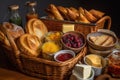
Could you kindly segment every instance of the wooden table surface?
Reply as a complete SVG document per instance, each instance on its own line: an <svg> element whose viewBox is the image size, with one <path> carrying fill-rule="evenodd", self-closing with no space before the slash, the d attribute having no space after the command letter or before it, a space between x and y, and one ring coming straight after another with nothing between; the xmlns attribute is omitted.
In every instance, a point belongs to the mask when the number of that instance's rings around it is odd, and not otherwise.
<svg viewBox="0 0 120 80"><path fill-rule="evenodd" d="M5 56L1 50L0 51L0 80L40 80L40 79L33 77L31 77L19 72L14 69L13 68L11 64L10 64L8 60Z"/></svg>

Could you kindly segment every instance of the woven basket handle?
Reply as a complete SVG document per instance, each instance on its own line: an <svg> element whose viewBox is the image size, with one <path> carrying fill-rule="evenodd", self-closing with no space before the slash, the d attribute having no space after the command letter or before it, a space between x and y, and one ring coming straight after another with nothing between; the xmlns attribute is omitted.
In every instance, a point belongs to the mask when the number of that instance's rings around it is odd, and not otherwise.
<svg viewBox="0 0 120 80"><path fill-rule="evenodd" d="M101 23L104 19L106 23L106 21L108 21L107 24L106 29L109 29L110 31L111 25L111 21L112 23L111 18L110 16L105 16L102 18L98 21L97 20L97 24Z"/></svg>

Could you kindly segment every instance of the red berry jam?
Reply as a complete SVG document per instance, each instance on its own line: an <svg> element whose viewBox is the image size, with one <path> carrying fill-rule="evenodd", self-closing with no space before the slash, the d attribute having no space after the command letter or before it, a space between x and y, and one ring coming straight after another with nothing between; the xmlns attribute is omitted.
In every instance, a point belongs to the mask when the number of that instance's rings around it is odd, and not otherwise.
<svg viewBox="0 0 120 80"><path fill-rule="evenodd" d="M68 53L63 53L65 54L60 54L55 58L58 60L63 62L64 61L68 60L73 57L72 55Z"/></svg>

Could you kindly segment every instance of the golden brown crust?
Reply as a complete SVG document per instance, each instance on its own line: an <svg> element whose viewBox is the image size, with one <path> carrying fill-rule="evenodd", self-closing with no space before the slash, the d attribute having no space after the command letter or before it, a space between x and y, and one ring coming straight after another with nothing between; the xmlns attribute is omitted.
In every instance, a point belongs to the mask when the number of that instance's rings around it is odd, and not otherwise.
<svg viewBox="0 0 120 80"><path fill-rule="evenodd" d="M74 12L68 8L65 9L67 9L67 13L70 19L71 20L75 21L77 19L78 15Z"/></svg>
<svg viewBox="0 0 120 80"><path fill-rule="evenodd" d="M102 18L103 17L105 13L101 11L93 9L92 8L89 12L98 19Z"/></svg>
<svg viewBox="0 0 120 80"><path fill-rule="evenodd" d="M78 9L74 7L70 7L56 6L54 4L50 4L48 8L46 10L48 11L46 11L48 14L48 18L50 15L51 19L63 20L72 21L78 22L89 23L93 23L97 22L100 18L103 18L101 17L105 14L103 12L93 9L89 11L88 11L82 7L79 7Z"/></svg>
<svg viewBox="0 0 120 80"><path fill-rule="evenodd" d="M89 23L91 22L89 21L88 21L86 17L81 13L79 13L79 15L78 22Z"/></svg>
<svg viewBox="0 0 120 80"><path fill-rule="evenodd" d="M3 22L3 25L2 25L6 30L7 28L8 33L12 36L13 39L15 39L22 35L23 33L24 35L24 31L20 26L7 22Z"/></svg>
<svg viewBox="0 0 120 80"><path fill-rule="evenodd" d="M84 12L87 19L91 22L96 22L97 20L90 12L85 9Z"/></svg>
<svg viewBox="0 0 120 80"><path fill-rule="evenodd" d="M73 11L77 16L79 16L79 12L76 8L72 7L68 8Z"/></svg>
<svg viewBox="0 0 120 80"><path fill-rule="evenodd" d="M34 19L30 19L27 23L25 28L26 32L27 33L32 34L37 36L41 39L48 31L46 25L39 19L32 18Z"/></svg>
<svg viewBox="0 0 120 80"><path fill-rule="evenodd" d="M1 39L0 39L3 46L7 48L7 49L11 49L11 45L14 43L12 41L16 40L17 38L24 34L24 31L21 27L11 23L7 22L3 22L0 28L0 35ZM11 43L9 39L13 40L11 41ZM15 47L14 45L13 47Z"/></svg>
<svg viewBox="0 0 120 80"><path fill-rule="evenodd" d="M57 8L65 20L70 20L69 16L67 14L67 9L66 8L61 6L57 6Z"/></svg>
<svg viewBox="0 0 120 80"><path fill-rule="evenodd" d="M49 8L51 11L51 12L57 20L64 20L64 19L60 13L57 8L54 4L51 4L50 3Z"/></svg>
<svg viewBox="0 0 120 80"><path fill-rule="evenodd" d="M21 36L17 41L17 45L21 52L22 52L27 55L32 56L38 56L40 54L40 50L41 42L39 38L35 35L29 34L25 34Z"/></svg>
<svg viewBox="0 0 120 80"><path fill-rule="evenodd" d="M4 34L4 33L0 31L0 41L4 46L9 47L10 47L10 44L8 40Z"/></svg>
<svg viewBox="0 0 120 80"><path fill-rule="evenodd" d="M84 15L85 15L84 10L82 7L79 7L78 12L79 10L79 14L80 13Z"/></svg>

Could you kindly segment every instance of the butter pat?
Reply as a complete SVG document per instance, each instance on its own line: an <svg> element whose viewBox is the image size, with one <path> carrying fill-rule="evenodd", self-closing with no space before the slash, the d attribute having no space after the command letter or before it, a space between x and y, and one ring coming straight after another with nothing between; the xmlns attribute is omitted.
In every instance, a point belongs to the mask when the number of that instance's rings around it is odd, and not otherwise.
<svg viewBox="0 0 120 80"><path fill-rule="evenodd" d="M74 24L63 24L62 29L63 33L65 33L69 31L74 31Z"/></svg>
<svg viewBox="0 0 120 80"><path fill-rule="evenodd" d="M91 67L90 65L78 64L77 63L74 69L75 74L79 77L83 79L86 79L90 77L92 68Z"/></svg>
<svg viewBox="0 0 120 80"><path fill-rule="evenodd" d="M102 58L101 57L97 55L92 54L85 57L87 58L85 60L87 63L88 64L92 66L98 67L102 67Z"/></svg>

